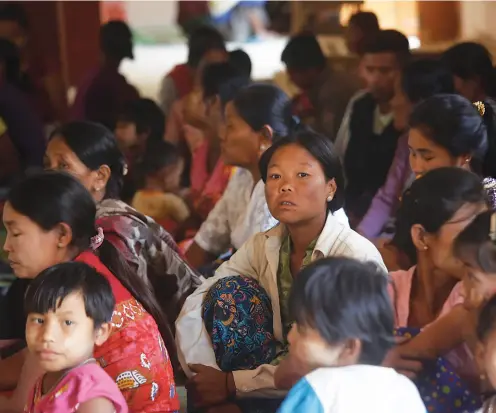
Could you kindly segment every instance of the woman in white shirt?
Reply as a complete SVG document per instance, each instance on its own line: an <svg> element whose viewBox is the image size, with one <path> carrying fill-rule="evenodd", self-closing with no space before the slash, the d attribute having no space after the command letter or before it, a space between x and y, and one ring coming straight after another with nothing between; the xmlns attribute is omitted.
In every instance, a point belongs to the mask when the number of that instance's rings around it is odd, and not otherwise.
<svg viewBox="0 0 496 413"><path fill-rule="evenodd" d="M342 256L375 262L385 269L379 253L372 243L353 231L332 214L342 208L344 184L341 164L328 139L310 130L303 130L292 136L278 141L263 154L260 163L260 174L265 184L265 194L270 212L281 224L267 232L254 235L225 263L217 271L215 277L206 281L187 299L176 324L180 360L188 374L197 373L187 385L198 407L226 404L229 399L236 401L232 411L249 411L253 408L275 410L271 400L266 398L282 396L275 391L273 374L279 360L284 357L287 346L286 339L291 323L288 313L288 298L294 275L303 267L317 259L329 256ZM245 406L241 400L243 396L250 397Z"/></svg>
<svg viewBox="0 0 496 413"><path fill-rule="evenodd" d="M254 84L239 91L233 99L227 103L225 111L226 131L221 136L222 157L225 164L240 167L231 179L222 197L216 205L198 231L191 246L186 253L187 260L193 267L198 268L209 263L230 248L236 250L254 234L268 230L276 225L277 221L271 214L266 203L264 186L258 166L259 158L274 140L289 135L299 124L291 115L291 102L286 94L277 87L266 84ZM348 221L345 212L341 209L335 215L348 226Z"/></svg>
<svg viewBox="0 0 496 413"><path fill-rule="evenodd" d="M291 112L291 103L287 95L277 87L265 84L253 84L238 92L233 99L226 104L225 111L226 132L220 134L222 158L225 164L240 167L230 181L223 195L200 228L186 254L187 260L193 267L197 268L209 263L230 248L238 249L252 234L269 229L278 223L271 215L266 204L258 164L260 156L272 143L273 137L287 136L293 123Z"/></svg>

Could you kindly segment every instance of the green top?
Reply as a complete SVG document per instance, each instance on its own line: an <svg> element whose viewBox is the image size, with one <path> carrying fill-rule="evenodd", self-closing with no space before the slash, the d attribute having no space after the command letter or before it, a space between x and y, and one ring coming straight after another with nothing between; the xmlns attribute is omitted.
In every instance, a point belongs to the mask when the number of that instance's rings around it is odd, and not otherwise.
<svg viewBox="0 0 496 413"><path fill-rule="evenodd" d="M283 336L283 350L271 364L276 365L286 356L288 346L287 337L293 323L289 313L289 297L293 283L293 276L291 272L291 253L292 247L289 235L284 238L280 250L277 277L280 310ZM310 243L306 249L301 268L302 269L310 264L311 262L313 251L318 240L316 239Z"/></svg>

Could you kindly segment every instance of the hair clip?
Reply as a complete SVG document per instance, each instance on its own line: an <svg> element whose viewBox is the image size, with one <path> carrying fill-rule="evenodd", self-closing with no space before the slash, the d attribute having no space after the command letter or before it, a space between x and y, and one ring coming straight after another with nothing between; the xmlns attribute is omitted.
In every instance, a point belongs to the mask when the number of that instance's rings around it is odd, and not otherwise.
<svg viewBox="0 0 496 413"><path fill-rule="evenodd" d="M482 118L485 114L485 104L481 101L477 101L472 104L475 106L479 113Z"/></svg>
<svg viewBox="0 0 496 413"><path fill-rule="evenodd" d="M496 241L496 213L494 213L491 215L490 226L489 237L493 242Z"/></svg>
<svg viewBox="0 0 496 413"><path fill-rule="evenodd" d="M102 228L98 226L97 231L97 235L93 236L90 241L90 248L94 251L95 251L103 244L104 238L104 233Z"/></svg>

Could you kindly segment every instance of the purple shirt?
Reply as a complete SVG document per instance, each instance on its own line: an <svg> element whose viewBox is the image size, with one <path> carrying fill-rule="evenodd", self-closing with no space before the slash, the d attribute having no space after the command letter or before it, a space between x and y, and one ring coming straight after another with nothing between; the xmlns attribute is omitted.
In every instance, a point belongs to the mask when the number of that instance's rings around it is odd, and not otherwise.
<svg viewBox="0 0 496 413"><path fill-rule="evenodd" d="M412 178L412 173L409 162L408 133L405 133L399 138L393 160L384 185L377 191L367 212L356 230L368 238L374 238L379 236L390 218L393 216L394 212L399 204L401 195L408 182Z"/></svg>

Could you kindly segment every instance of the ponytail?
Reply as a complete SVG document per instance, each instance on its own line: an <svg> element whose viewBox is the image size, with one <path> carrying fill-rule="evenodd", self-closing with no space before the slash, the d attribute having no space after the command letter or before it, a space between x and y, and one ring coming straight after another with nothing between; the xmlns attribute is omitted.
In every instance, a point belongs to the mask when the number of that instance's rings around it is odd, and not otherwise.
<svg viewBox="0 0 496 413"><path fill-rule="evenodd" d="M101 261L109 270L123 285L154 319L157 324L160 333L165 343L174 371L178 371L179 365L174 337L170 324L167 317L160 307L153 292L139 276L135 273L124 259L121 253L107 240L103 240L102 244L96 251Z"/></svg>

